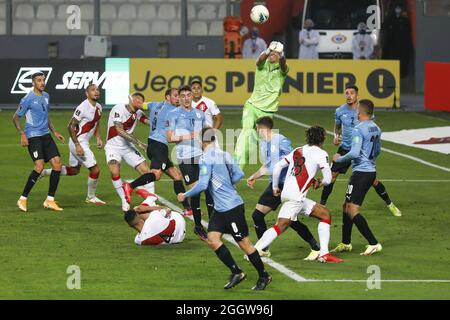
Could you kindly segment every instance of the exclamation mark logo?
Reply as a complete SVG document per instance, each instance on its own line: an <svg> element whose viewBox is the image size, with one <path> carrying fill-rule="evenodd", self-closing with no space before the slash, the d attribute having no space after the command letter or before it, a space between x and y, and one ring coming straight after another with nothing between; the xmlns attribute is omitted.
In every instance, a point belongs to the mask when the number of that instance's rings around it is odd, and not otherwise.
<svg viewBox="0 0 450 320"><path fill-rule="evenodd" d="M384 78L385 78L383 74L379 74L381 75L378 75L378 85L379 83L378 90L379 94L383 94L384 90Z"/></svg>

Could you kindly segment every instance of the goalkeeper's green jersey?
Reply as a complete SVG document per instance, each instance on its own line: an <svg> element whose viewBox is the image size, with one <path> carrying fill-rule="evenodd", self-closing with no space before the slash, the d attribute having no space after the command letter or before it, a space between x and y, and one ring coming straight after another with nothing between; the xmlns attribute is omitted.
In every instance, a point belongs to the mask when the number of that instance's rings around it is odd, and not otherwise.
<svg viewBox="0 0 450 320"><path fill-rule="evenodd" d="M279 99L278 99L281 94L284 82L288 72L288 69L285 74L281 69L279 63L272 64L267 60L259 67L257 67L255 75L255 80L253 93L247 102L254 106L254 107L267 112L276 112L278 109Z"/></svg>

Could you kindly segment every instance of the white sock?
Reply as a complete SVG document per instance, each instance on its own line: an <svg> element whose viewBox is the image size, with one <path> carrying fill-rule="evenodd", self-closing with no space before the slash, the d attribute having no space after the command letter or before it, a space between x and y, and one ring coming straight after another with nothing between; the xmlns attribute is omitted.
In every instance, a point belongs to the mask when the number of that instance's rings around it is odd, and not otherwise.
<svg viewBox="0 0 450 320"><path fill-rule="evenodd" d="M50 176L51 174L52 169L43 169L41 175L44 176ZM60 175L66 175L64 174L63 173L63 167L65 172L65 168L63 165L61 171Z"/></svg>
<svg viewBox="0 0 450 320"><path fill-rule="evenodd" d="M267 247L276 239L279 234L276 230L275 227L272 227L265 231L263 235L258 241L255 245L255 248L260 251L261 250Z"/></svg>
<svg viewBox="0 0 450 320"><path fill-rule="evenodd" d="M122 185L123 183L121 178L120 178L116 180L112 180L113 185L123 204L125 201L126 203L125 194L123 190Z"/></svg>
<svg viewBox="0 0 450 320"><path fill-rule="evenodd" d="M54 201L54 197L51 196L47 196L47 200L50 201Z"/></svg>
<svg viewBox="0 0 450 320"><path fill-rule="evenodd" d="M95 197L96 193L97 186L98 180L99 179L94 179L90 177L88 177L88 188L87 197L90 199Z"/></svg>
<svg viewBox="0 0 450 320"><path fill-rule="evenodd" d="M152 182L150 183L149 183L143 186L144 189L149 192L154 194L155 192L155 184L156 183Z"/></svg>
<svg viewBox="0 0 450 320"><path fill-rule="evenodd" d="M330 236L330 224L321 220L318 225L318 230L320 246L320 254L318 255L322 256L329 253L328 248Z"/></svg>
<svg viewBox="0 0 450 320"><path fill-rule="evenodd" d="M67 175L67 170L66 166L62 166L61 168L61 172L60 175L65 176Z"/></svg>

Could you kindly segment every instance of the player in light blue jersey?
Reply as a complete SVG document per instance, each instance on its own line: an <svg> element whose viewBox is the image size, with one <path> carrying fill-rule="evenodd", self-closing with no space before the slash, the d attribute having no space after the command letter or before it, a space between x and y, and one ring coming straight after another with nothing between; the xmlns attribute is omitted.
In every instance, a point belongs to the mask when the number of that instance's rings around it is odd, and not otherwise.
<svg viewBox="0 0 450 320"><path fill-rule="evenodd" d="M27 197L43 170L46 162L50 162L52 167L50 178L49 189L47 198L43 204L44 208L50 209L56 211L64 210L58 206L54 199L55 194L58 186L61 170L61 163L59 151L55 143L50 134L50 130L60 142L65 143L64 138L55 128L50 120L48 115L49 109L49 97L48 93L44 92L45 86L45 75L41 72L37 72L32 75L32 80L33 88L26 96L21 99L19 106L13 117L13 122L21 137L21 145L28 148L29 153L35 165L33 170L29 176L22 194L17 203L20 210L26 212L27 210ZM26 119L25 130L22 130L20 119L24 115Z"/></svg>
<svg viewBox="0 0 450 320"><path fill-rule="evenodd" d="M360 213L360 208L366 194L372 185L376 178L376 166L375 162L376 158L380 153L381 130L372 119L374 106L371 100L361 100L358 109L358 116L360 123L353 129L351 149L346 155L335 154L333 160L337 163L343 163L351 161L353 172L348 185L344 206L345 210L342 232L342 242L335 250L339 252L351 251L351 234L353 222L355 224L362 235L366 238L369 243L365 251L362 255L371 255L382 250L382 246L377 240L370 229L366 220ZM340 246L349 250L340 250Z"/></svg>
<svg viewBox="0 0 450 320"><path fill-rule="evenodd" d="M218 258L229 268L232 273L228 282L224 288L229 289L235 286L245 279L246 275L238 266L231 255L229 250L221 240L222 234L231 234L240 247L246 254L249 260L258 272L259 276L258 281L252 290L264 290L267 285L271 282L271 277L265 270L258 252L248 238L248 226L245 219L245 208L244 203L234 186L244 175L241 169L234 161L230 154L216 147L215 141L216 137L215 130L211 128L204 128L201 134L204 153L200 163L200 177L198 183L190 190L187 193L178 195L178 199L181 203L187 197L192 197L207 189L210 191L214 201L214 211L210 217L208 229L208 244L215 252Z"/></svg>
<svg viewBox="0 0 450 320"><path fill-rule="evenodd" d="M344 155L350 151L352 140L352 133L355 126L359 124L357 111L358 101L358 87L354 85L348 85L345 90L346 104L336 109L335 116L334 139L332 144L339 145L337 153ZM339 174L345 174L352 163L349 161L347 162L333 163L331 168L332 174L332 183L324 187L321 197L321 204L325 205L333 189L334 184ZM401 211L394 205L389 196L383 183L375 178L373 186L378 195L383 199L391 212L395 216L401 216Z"/></svg>
<svg viewBox="0 0 450 320"><path fill-rule="evenodd" d="M191 87L187 85L179 88L180 106L168 113L168 126L166 134L168 143L176 143L176 154L180 169L186 185L192 185L198 180L199 174L199 159L203 152L199 138L201 131L205 125L205 117L203 112L192 107L193 96ZM200 194L190 198L190 205L195 223L194 232L203 241L207 241L207 235L201 223Z"/></svg>
<svg viewBox="0 0 450 320"><path fill-rule="evenodd" d="M259 142L260 146L260 155L262 166L247 179L247 185L253 189L256 180L264 176L269 176L269 183L267 187L260 197L252 216L255 226L255 230L259 240L267 229L265 220L265 216L272 211L276 211L281 203L281 196L273 196L272 177L273 169L274 165L289 154L292 150L291 141L284 136L273 131L274 122L272 118L268 117L262 117L256 120L256 127L260 138ZM303 239L311 245L311 252L305 260L316 260L319 255L320 246L306 225L297 220L292 222L291 226L299 235ZM288 167L282 170L279 186L280 190L282 190ZM267 247L260 251L260 256L270 257L270 252Z"/></svg>
<svg viewBox="0 0 450 320"><path fill-rule="evenodd" d="M155 181L159 180L163 172L167 174L173 181L173 186L175 194L186 192L183 184L181 172L175 167L170 159L166 133L168 126L168 116L171 111L176 110L179 103L179 96L178 89L174 88L170 88L165 91L164 100L160 102L152 102L147 104L149 111L149 135L146 153L151 163L150 169L158 172L155 176ZM138 181L139 178L127 185L126 189L133 189L139 186L141 183L145 185L147 180ZM183 202L184 210L184 215L192 215L192 211L189 202Z"/></svg>

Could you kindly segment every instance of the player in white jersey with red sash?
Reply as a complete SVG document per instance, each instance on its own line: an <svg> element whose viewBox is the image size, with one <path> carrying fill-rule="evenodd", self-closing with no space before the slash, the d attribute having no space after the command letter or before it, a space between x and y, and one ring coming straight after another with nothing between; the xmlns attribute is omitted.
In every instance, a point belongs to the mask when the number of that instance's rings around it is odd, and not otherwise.
<svg viewBox="0 0 450 320"><path fill-rule="evenodd" d="M99 199L96 195L97 186L100 170L94 154L90 148L89 141L95 134L96 140L96 146L100 149L104 146L100 136L100 128L99 124L102 112L102 106L97 102L100 97L100 89L94 84L89 84L86 89L86 98L75 110L72 118L68 126L70 136L69 147L70 152L69 157L69 166L62 166L61 175L71 176L78 175L82 164L85 167L89 170L88 183L88 188L86 202L96 204L105 204L105 202ZM41 176L50 176L51 170L47 169L42 172Z"/></svg>
<svg viewBox="0 0 450 320"><path fill-rule="evenodd" d="M145 199L140 205L129 211L125 214L125 219L131 228L132 227L139 232L138 233L135 238L135 243L138 245L161 245L181 243L185 237L185 221L183 217L180 213L174 212L167 208L163 208L156 205L157 196L148 192L143 189L137 189L135 192Z"/></svg>
<svg viewBox="0 0 450 320"><path fill-rule="evenodd" d="M223 118L217 105L212 99L203 96L203 91L202 84L200 80L192 80L191 85L193 96L192 107L204 112L205 116L205 120L206 126L217 129L221 127L223 122Z"/></svg>
<svg viewBox="0 0 450 320"><path fill-rule="evenodd" d="M331 182L331 172L328 161L328 154L322 148L325 139L326 131L322 127L316 126L306 129L306 137L307 145L295 149L283 159L276 164L273 170L273 191L275 196L281 195L282 204L276 225L266 231L254 247L260 250L265 248L276 239L276 237L286 230L293 221L297 221L298 214L302 214L306 216L311 216L319 219L318 231L320 244L320 253L318 258L320 262L343 262L343 260L337 258L328 252L328 247L330 235L331 216L329 210L325 207L306 197L307 192L311 185L316 189ZM281 173L284 167L288 167L284 186L281 192L278 186ZM315 179L316 172L320 169L324 179L319 178Z"/></svg>
<svg viewBox="0 0 450 320"><path fill-rule="evenodd" d="M136 149L138 147L146 151L147 145L136 138L133 133L138 121L148 125L148 120L142 111L145 98L141 93L136 92L130 95L130 102L127 104L118 104L113 107L110 112L108 121L107 140L105 147L106 158L109 170L111 174L113 185L122 202L122 210L126 212L130 207L122 187L123 183L120 177L120 165L123 160L130 166L136 169L145 179L147 175L151 175L146 184L150 183L158 172L150 169L141 153Z"/></svg>

